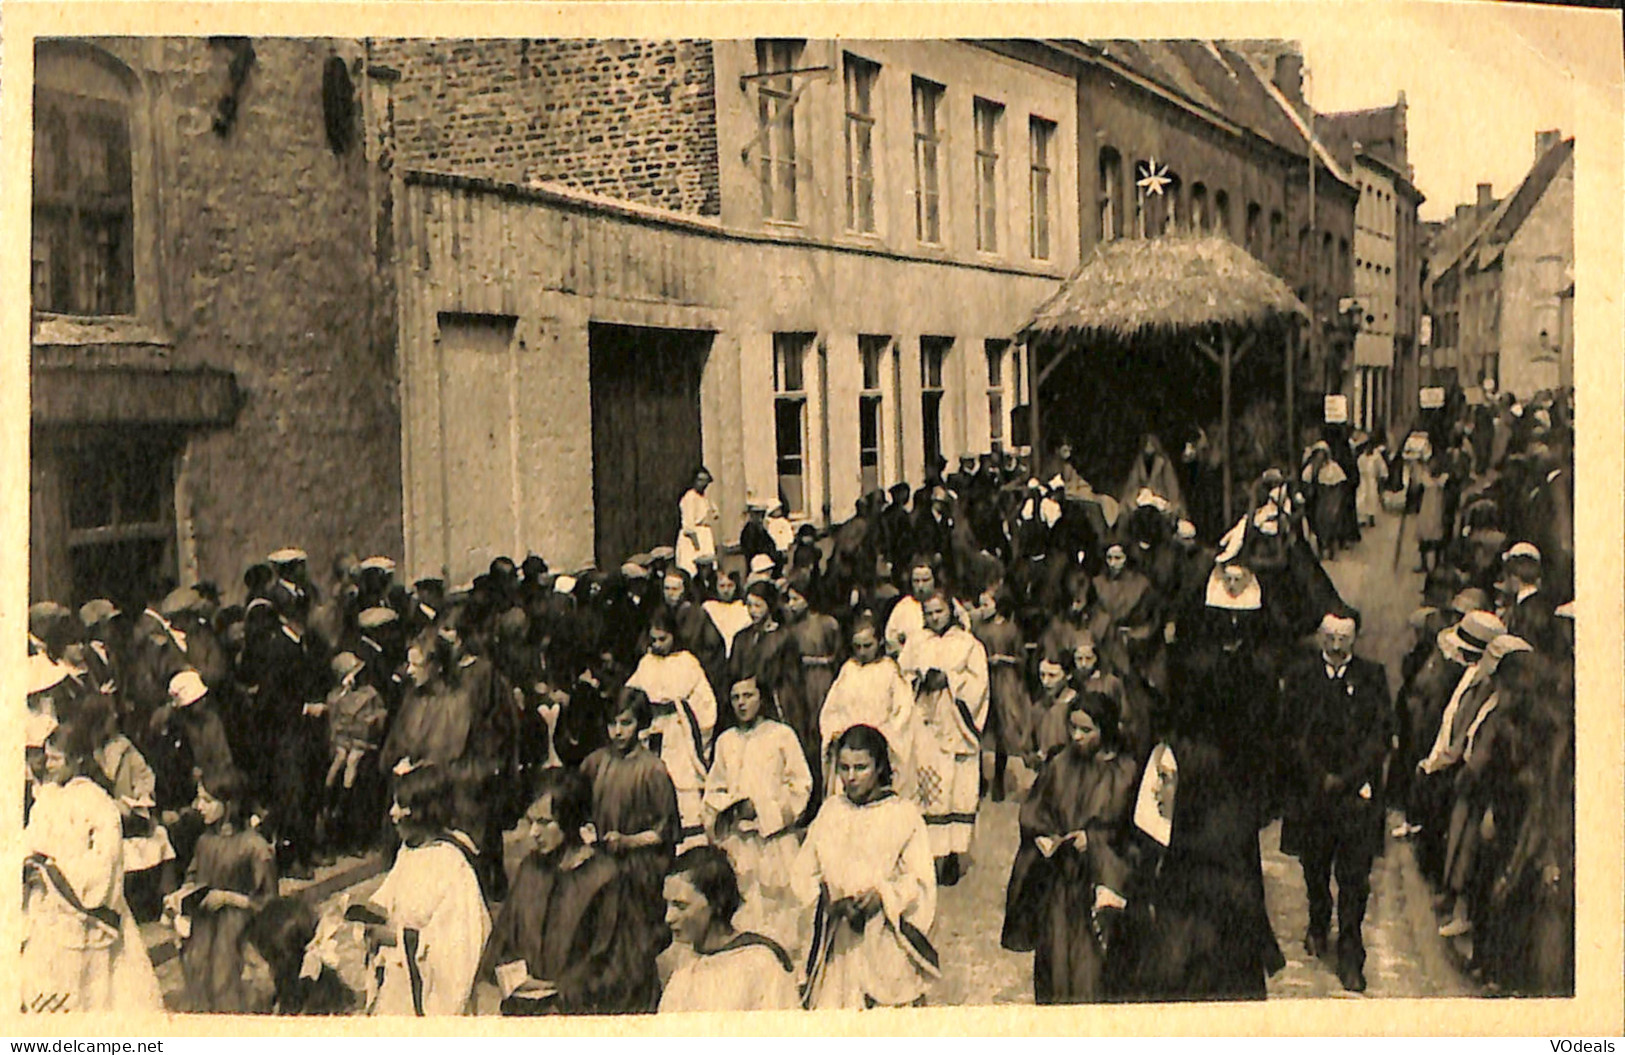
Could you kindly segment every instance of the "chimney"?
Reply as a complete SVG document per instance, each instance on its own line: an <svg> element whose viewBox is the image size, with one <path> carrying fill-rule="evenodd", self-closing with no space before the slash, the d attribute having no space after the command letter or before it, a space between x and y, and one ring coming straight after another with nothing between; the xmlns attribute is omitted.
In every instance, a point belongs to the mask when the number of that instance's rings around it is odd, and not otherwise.
<svg viewBox="0 0 1625 1055"><path fill-rule="evenodd" d="M1458 204L1455 209L1455 220L1459 223L1464 222L1474 207L1467 204Z"/></svg>
<svg viewBox="0 0 1625 1055"><path fill-rule="evenodd" d="M1303 102L1302 89L1302 74L1303 60L1300 54L1284 53L1276 57L1274 71L1273 82L1294 106L1301 106Z"/></svg>
<svg viewBox="0 0 1625 1055"><path fill-rule="evenodd" d="M1561 142L1561 131L1557 129L1536 131L1535 140L1535 158L1537 162Z"/></svg>
<svg viewBox="0 0 1625 1055"><path fill-rule="evenodd" d="M1491 183L1478 183L1476 207L1481 214L1492 210L1496 204Z"/></svg>

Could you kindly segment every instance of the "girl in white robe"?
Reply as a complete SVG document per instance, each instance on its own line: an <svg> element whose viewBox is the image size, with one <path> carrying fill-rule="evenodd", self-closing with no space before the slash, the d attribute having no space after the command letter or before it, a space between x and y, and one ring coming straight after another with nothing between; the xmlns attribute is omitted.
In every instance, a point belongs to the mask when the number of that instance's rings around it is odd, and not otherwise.
<svg viewBox="0 0 1625 1055"><path fill-rule="evenodd" d="M676 789L681 826L678 852L704 841L702 806L714 728L717 720L717 704L713 690L698 660L688 651L675 648L676 627L667 610L656 610L650 625L650 650L639 662L625 687L644 692L656 714L646 736L660 736L658 753Z"/></svg>
<svg viewBox="0 0 1625 1055"><path fill-rule="evenodd" d="M715 758L707 780L703 806L704 823L713 843L725 851L733 865L744 901L735 920L740 928L767 936L787 948L800 948L800 907L791 890L792 867L801 843L793 826L808 805L813 785L801 743L787 724L763 717L762 691L754 677L734 682L731 702L740 723L717 737Z"/></svg>
<svg viewBox="0 0 1625 1055"><path fill-rule="evenodd" d="M826 800L809 828L795 868L795 891L806 903L818 905L804 1004L811 1009L852 1009L919 1004L941 973L936 953L927 936L935 916L937 893L930 840L918 806L892 792L884 738L873 726L854 726L840 738L839 751L843 794Z"/></svg>
<svg viewBox="0 0 1625 1055"><path fill-rule="evenodd" d="M675 945L689 952L665 984L659 1003L659 1012L787 1010L801 1006L790 954L771 938L747 929L739 917L741 902L740 884L728 855L709 845L687 851L677 859L664 883L665 919Z"/></svg>
<svg viewBox="0 0 1625 1055"><path fill-rule="evenodd" d="M680 528L674 549L676 564L692 577L696 574L700 557L705 557L714 562L717 554L713 528L718 520L717 510L705 493L712 480L711 474L702 466L695 472L693 485L682 497L679 504Z"/></svg>
<svg viewBox="0 0 1625 1055"><path fill-rule="evenodd" d="M368 923L369 946L377 949L369 964L369 1011L375 1015L445 1016L468 1013L480 958L492 926L470 858L477 854L470 838L450 829L453 787L444 769L431 763L414 768L401 775L391 813L403 840L392 869L357 917Z"/></svg>
<svg viewBox="0 0 1625 1055"><path fill-rule="evenodd" d="M862 616L854 627L850 641L854 655L842 667L825 700L819 719L821 752L825 773L824 785L826 797L841 794L836 767L835 744L841 734L854 725L870 725L880 730L887 740L895 786L908 793L917 787L913 763L913 749L916 733L913 720L914 695L893 658L883 652L873 620Z"/></svg>
<svg viewBox="0 0 1625 1055"><path fill-rule="evenodd" d="M123 897L123 841L120 809L102 785L88 776L97 765L94 755L101 708L87 703L78 723L58 727L45 744L45 779L38 786L23 838L25 854L23 905L23 943L18 973L21 983L21 1005L25 1012L90 1011L135 1013L163 1011L162 993L139 931Z"/></svg>
<svg viewBox="0 0 1625 1055"><path fill-rule="evenodd" d="M916 735L914 755L919 802L929 828L934 856L942 859L941 881L948 886L957 881L961 855L969 851L980 794L980 741L988 710L989 682L985 648L969 631L953 622L947 598L937 594L924 603L925 629L907 640L899 664L905 678L914 686Z"/></svg>

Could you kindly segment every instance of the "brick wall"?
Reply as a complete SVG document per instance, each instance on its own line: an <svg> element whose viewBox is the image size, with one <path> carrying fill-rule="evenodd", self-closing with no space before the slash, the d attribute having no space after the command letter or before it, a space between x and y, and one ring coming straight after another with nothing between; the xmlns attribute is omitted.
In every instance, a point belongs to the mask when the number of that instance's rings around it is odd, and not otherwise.
<svg viewBox="0 0 1625 1055"><path fill-rule="evenodd" d="M375 61L395 68L403 75L394 90L395 127L400 161L405 167L514 182L551 181L606 196L693 214L716 215L720 212L713 58L710 41L562 40L458 41L393 40L375 44Z"/></svg>

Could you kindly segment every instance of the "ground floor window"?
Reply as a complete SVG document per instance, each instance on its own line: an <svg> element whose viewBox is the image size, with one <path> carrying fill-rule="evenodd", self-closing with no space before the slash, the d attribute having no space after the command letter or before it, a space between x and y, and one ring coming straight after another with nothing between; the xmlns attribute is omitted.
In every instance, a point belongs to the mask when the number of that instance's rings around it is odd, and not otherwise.
<svg viewBox="0 0 1625 1055"><path fill-rule="evenodd" d="M779 497L788 516L808 516L810 502L808 460L811 435L809 416L809 391L806 372L814 335L802 333L774 334L774 351L775 435Z"/></svg>
<svg viewBox="0 0 1625 1055"><path fill-rule="evenodd" d="M100 596L131 604L136 600L153 600L176 585L175 471L180 445L174 437L120 433L79 440L56 450L52 458L57 470L68 567L66 575L52 577L70 584L74 605Z"/></svg>
<svg viewBox="0 0 1625 1055"><path fill-rule="evenodd" d="M924 461L927 471L943 455L943 407L945 366L953 346L953 339L949 337L922 336L920 340L921 361L922 429Z"/></svg>

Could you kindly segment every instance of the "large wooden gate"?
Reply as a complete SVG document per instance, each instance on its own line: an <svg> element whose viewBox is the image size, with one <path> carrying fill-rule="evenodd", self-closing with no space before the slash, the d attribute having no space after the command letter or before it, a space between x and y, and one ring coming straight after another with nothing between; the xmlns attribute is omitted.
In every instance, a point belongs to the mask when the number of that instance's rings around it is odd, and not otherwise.
<svg viewBox="0 0 1625 1055"><path fill-rule="evenodd" d="M595 554L600 568L615 568L631 554L674 543L678 527L677 505L702 457L700 381L713 336L710 332L592 324L589 337L592 429Z"/></svg>

